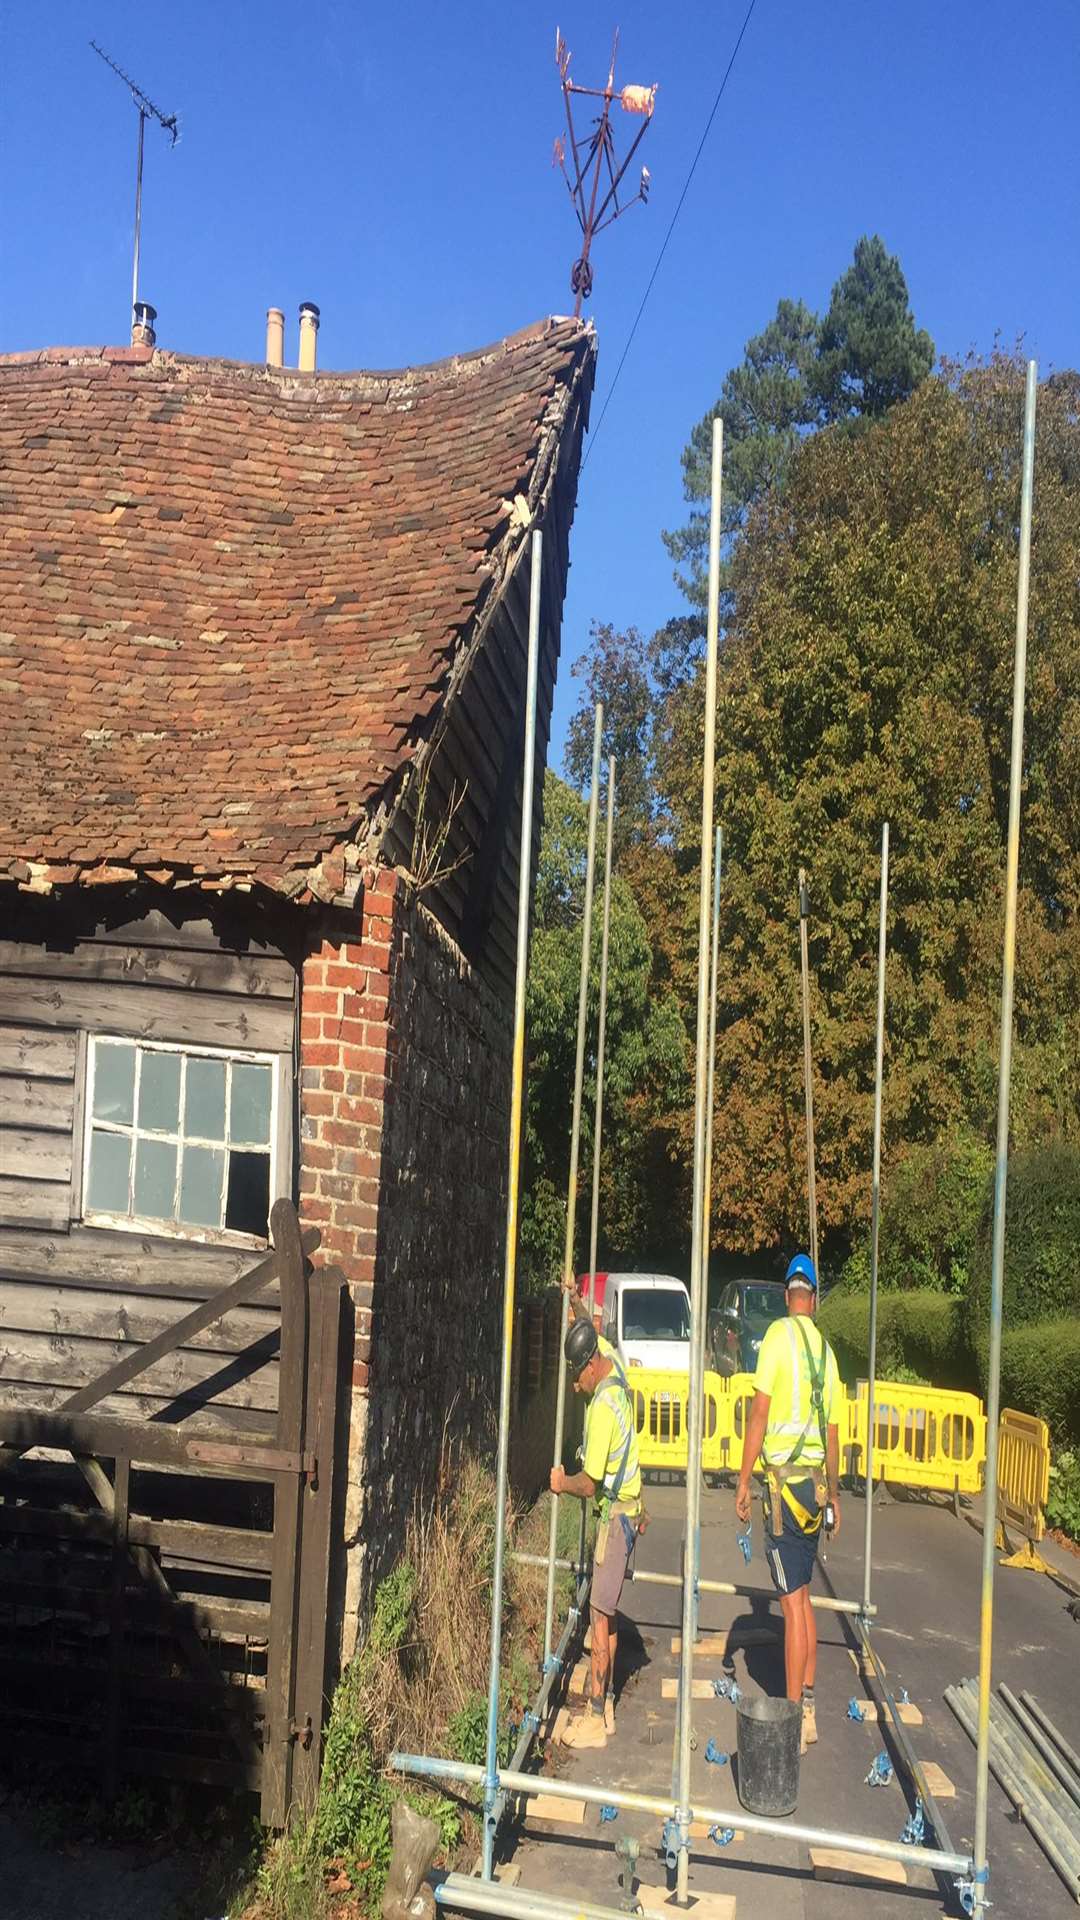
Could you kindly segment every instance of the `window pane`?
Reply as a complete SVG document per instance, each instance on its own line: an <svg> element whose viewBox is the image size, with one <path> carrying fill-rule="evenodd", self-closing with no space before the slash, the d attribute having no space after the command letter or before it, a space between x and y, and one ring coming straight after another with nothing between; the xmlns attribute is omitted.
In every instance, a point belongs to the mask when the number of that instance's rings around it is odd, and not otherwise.
<svg viewBox="0 0 1080 1920"><path fill-rule="evenodd" d="M176 1133L178 1124L179 1112L181 1060L179 1054L144 1051L141 1065L139 1095L139 1128Z"/></svg>
<svg viewBox="0 0 1080 1920"><path fill-rule="evenodd" d="M97 1129L92 1132L89 1166L87 1204L90 1210L121 1214L128 1213L128 1189L131 1143L130 1136L104 1132Z"/></svg>
<svg viewBox="0 0 1080 1920"><path fill-rule="evenodd" d="M131 1125L133 1121L135 1050L133 1045L96 1042L95 1049L93 1113L95 1118Z"/></svg>
<svg viewBox="0 0 1080 1920"><path fill-rule="evenodd" d="M225 1061L218 1059L189 1057L187 1065L184 1135L217 1141L225 1139Z"/></svg>
<svg viewBox="0 0 1080 1920"><path fill-rule="evenodd" d="M182 1167L179 1218L185 1223L216 1227L221 1226L221 1204L225 1157L224 1149L185 1146Z"/></svg>
<svg viewBox="0 0 1080 1920"><path fill-rule="evenodd" d="M231 1230L265 1236L268 1229L269 1203L269 1154L255 1152L232 1151L229 1155L228 1189L226 1206L225 1227Z"/></svg>
<svg viewBox="0 0 1080 1920"><path fill-rule="evenodd" d="M136 1147L133 1211L136 1215L154 1219L173 1219L177 1156L177 1147L172 1143L138 1137Z"/></svg>
<svg viewBox="0 0 1080 1920"><path fill-rule="evenodd" d="M270 1066L236 1063L232 1071L230 1116L230 1141L247 1144L270 1144L271 1072Z"/></svg>

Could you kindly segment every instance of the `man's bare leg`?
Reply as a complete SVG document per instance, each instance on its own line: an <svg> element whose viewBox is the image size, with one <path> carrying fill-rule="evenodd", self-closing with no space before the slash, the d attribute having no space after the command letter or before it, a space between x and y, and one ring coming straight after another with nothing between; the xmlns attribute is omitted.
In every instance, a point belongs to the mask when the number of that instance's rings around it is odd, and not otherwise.
<svg viewBox="0 0 1080 1920"><path fill-rule="evenodd" d="M590 1608L591 1634L591 1692L593 1703L599 1702L599 1710L603 1711L603 1704L613 1671L614 1623L611 1616Z"/></svg>
<svg viewBox="0 0 1080 1920"><path fill-rule="evenodd" d="M803 1602L805 1635L807 1648L802 1691L803 1715L803 1730L802 1735L804 1748L817 1742L816 1707L814 1692L817 1656L817 1636L816 1619L811 1602L810 1589L808 1584L795 1596Z"/></svg>
<svg viewBox="0 0 1080 1920"><path fill-rule="evenodd" d="M788 1699L801 1701L807 1666L806 1606L804 1606L804 1588L781 1596L781 1607L784 1624L784 1644L786 1691Z"/></svg>

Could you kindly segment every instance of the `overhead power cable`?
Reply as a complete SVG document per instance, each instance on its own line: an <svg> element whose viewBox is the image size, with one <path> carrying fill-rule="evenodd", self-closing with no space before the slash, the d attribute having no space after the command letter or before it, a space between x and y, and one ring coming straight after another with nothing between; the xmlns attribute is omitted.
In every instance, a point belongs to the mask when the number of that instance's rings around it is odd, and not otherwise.
<svg viewBox="0 0 1080 1920"><path fill-rule="evenodd" d="M594 448L664 258L703 152L758 0L749 0L747 11L705 125L703 132L637 310L595 428L591 434L581 468L583 473Z"/></svg>

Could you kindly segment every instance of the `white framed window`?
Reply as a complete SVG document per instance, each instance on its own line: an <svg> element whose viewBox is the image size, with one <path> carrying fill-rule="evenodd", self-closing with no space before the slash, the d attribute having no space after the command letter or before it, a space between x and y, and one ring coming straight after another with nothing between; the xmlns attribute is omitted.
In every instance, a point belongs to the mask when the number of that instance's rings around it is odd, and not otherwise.
<svg viewBox="0 0 1080 1920"><path fill-rule="evenodd" d="M267 1240L270 1205L277 1194L279 1063L274 1055L93 1035L88 1042L82 1181L83 1219L93 1224L155 1231L191 1239L224 1239L245 1243Z"/></svg>

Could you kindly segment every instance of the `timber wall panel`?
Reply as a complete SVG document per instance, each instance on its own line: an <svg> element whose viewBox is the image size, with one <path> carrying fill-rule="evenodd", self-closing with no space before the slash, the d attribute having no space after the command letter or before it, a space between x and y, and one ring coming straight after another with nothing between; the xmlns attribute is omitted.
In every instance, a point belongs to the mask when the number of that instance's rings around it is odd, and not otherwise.
<svg viewBox="0 0 1080 1920"><path fill-rule="evenodd" d="M0 1406L52 1409L131 1349L158 1334L255 1264L259 1250L84 1226L73 1216L78 1204L84 1033L105 1033L191 1045L251 1049L292 1059L296 971L286 954L231 928L226 946L209 920L174 924L160 912L106 926L66 925L62 901L17 906L13 940L0 941ZM275 1282L252 1304L211 1327L106 1404L121 1417L212 1428L216 1421L259 1433L268 1426L277 1403L278 1288Z"/></svg>

